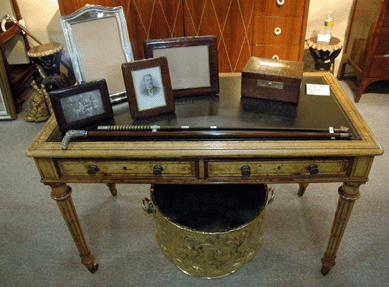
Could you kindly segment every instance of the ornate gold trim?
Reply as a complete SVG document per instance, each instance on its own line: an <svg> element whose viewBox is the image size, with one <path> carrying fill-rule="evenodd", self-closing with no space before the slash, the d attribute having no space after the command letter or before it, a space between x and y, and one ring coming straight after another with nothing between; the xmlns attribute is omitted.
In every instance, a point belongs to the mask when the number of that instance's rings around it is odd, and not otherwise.
<svg viewBox="0 0 389 287"><path fill-rule="evenodd" d="M339 50L343 47L343 42L341 41L337 44L333 45L329 45L316 43L312 41L310 40L312 39L307 39L307 46L310 48L316 49L317 50L333 52Z"/></svg>

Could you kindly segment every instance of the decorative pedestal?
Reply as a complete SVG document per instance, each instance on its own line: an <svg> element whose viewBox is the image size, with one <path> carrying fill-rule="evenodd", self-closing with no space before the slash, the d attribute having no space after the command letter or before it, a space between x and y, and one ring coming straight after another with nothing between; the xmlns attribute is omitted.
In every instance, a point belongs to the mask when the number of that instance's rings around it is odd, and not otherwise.
<svg viewBox="0 0 389 287"><path fill-rule="evenodd" d="M31 49L27 53L31 60L38 65L43 68L45 74L42 83L45 87L48 92L68 86L70 85L67 78L64 74L60 72L60 66L62 51L62 45L58 43L49 43L47 44L40 45Z"/></svg>
<svg viewBox="0 0 389 287"><path fill-rule="evenodd" d="M332 36L328 44L318 43L318 36L311 38L307 40L307 44L309 47L310 52L315 62L315 69L317 70L326 71L331 70L331 66L333 65L335 59L340 53L343 46L343 42L339 39Z"/></svg>
<svg viewBox="0 0 389 287"><path fill-rule="evenodd" d="M37 87L37 85L33 82L34 94L31 98L31 108L27 110L24 119L28 121L32 121L39 122L47 120L52 112L51 103L48 94L50 91L66 87L70 85L66 76L60 72L60 66L62 50L62 45L58 43L49 43L40 45L29 50L27 54L33 62L43 69L42 76L41 88Z"/></svg>

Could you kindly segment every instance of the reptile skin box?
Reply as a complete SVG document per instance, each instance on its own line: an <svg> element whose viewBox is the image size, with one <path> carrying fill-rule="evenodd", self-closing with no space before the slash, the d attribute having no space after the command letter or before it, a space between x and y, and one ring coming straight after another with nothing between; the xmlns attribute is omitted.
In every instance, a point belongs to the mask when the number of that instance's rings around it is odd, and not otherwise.
<svg viewBox="0 0 389 287"><path fill-rule="evenodd" d="M298 103L300 93L300 89L302 80L304 63L302 62L274 59L251 57L242 71L241 92L241 96L293 103Z"/></svg>

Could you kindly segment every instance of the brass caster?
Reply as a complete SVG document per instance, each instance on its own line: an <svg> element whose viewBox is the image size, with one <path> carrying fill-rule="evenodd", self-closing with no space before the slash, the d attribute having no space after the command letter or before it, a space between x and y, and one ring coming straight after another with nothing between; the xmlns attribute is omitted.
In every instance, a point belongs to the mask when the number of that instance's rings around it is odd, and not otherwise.
<svg viewBox="0 0 389 287"><path fill-rule="evenodd" d="M94 263L91 267L87 267L87 268L91 273L95 273L98 269L99 265L98 263Z"/></svg>

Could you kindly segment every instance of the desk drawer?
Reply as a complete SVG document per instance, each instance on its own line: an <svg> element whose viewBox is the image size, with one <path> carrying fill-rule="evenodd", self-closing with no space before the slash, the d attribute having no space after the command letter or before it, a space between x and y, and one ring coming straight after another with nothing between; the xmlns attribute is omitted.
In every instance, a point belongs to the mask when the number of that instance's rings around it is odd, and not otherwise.
<svg viewBox="0 0 389 287"><path fill-rule="evenodd" d="M301 160L271 160L245 161L213 161L207 162L206 169L206 177L210 179L230 177L253 178L274 178L278 177L289 178L305 178L314 176L319 177L344 177L349 174L350 166L350 159L319 159L315 160L303 159Z"/></svg>
<svg viewBox="0 0 389 287"><path fill-rule="evenodd" d="M61 177L74 176L81 176L105 178L151 178L182 177L197 177L198 165L196 161L185 160L179 161L156 160L150 161L144 160L133 161L127 160L76 160L67 160L57 159L57 164Z"/></svg>

